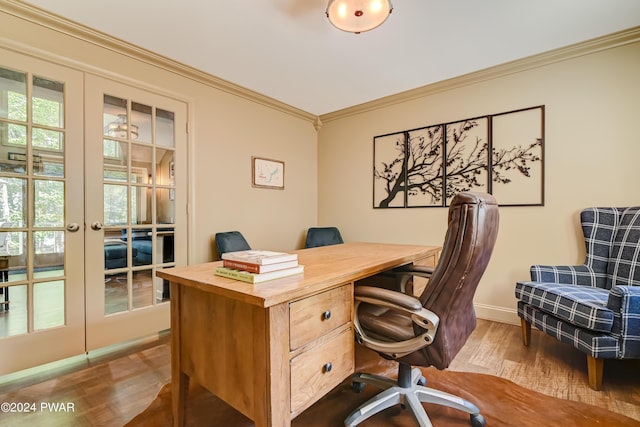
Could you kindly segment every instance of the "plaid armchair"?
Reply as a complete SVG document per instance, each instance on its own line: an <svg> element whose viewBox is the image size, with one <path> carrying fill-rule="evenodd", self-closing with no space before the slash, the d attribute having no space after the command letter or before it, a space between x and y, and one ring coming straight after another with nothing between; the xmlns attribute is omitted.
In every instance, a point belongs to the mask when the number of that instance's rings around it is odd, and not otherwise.
<svg viewBox="0 0 640 427"><path fill-rule="evenodd" d="M640 207L623 208L589 208L582 211L580 217L586 245L586 259L584 264L577 266L549 266L533 265L530 270L531 280L518 282L515 289L524 345L529 345L531 325L587 354L589 386L598 391L602 384L604 359L640 358Z"/></svg>

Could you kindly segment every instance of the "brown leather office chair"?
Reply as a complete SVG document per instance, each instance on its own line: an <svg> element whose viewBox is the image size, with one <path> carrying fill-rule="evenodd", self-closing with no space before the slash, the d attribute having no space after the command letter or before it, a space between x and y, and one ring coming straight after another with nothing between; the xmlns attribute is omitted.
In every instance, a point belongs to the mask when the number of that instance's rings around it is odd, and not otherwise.
<svg viewBox="0 0 640 427"><path fill-rule="evenodd" d="M345 420L345 426L355 426L378 412L397 404L406 405L413 413L421 427L433 426L421 402L440 404L467 412L473 427L485 426L485 421L477 407L472 403L453 395L425 387L425 381L421 370L412 366L447 368L476 326L476 319L473 303L474 293L490 259L498 231L499 216L497 203L491 195L479 193L458 193L449 207L448 226L441 256L428 284L419 298L389 289L370 286L357 286L354 293L356 302L354 319L357 342L376 351L384 358L399 361L398 381L371 374L357 373L352 377L354 389L358 391L366 384L371 384L385 390L362 405Z"/></svg>

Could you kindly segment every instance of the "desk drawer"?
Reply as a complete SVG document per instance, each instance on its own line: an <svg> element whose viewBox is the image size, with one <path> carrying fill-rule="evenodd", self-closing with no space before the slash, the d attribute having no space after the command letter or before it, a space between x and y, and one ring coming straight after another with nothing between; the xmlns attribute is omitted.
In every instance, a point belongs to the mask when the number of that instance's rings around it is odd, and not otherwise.
<svg viewBox="0 0 640 427"><path fill-rule="evenodd" d="M294 350L312 341L345 323L351 321L351 310L353 297L351 283L290 304L290 349Z"/></svg>
<svg viewBox="0 0 640 427"><path fill-rule="evenodd" d="M294 357L291 361L291 410L294 416L304 410L340 383L354 371L354 333L352 328L348 327L331 339Z"/></svg>

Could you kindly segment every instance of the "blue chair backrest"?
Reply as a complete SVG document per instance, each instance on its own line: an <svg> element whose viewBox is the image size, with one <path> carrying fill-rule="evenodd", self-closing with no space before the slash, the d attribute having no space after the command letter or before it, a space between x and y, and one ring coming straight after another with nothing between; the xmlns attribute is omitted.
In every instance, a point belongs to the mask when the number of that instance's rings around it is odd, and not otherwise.
<svg viewBox="0 0 640 427"><path fill-rule="evenodd" d="M232 252L252 249L242 234L238 231L230 231L228 232L220 232L215 234L215 240L218 253L220 256L227 252Z"/></svg>
<svg viewBox="0 0 640 427"><path fill-rule="evenodd" d="M332 245L345 243L344 242L341 235L337 227L313 227L308 229L305 245L305 248L309 248Z"/></svg>

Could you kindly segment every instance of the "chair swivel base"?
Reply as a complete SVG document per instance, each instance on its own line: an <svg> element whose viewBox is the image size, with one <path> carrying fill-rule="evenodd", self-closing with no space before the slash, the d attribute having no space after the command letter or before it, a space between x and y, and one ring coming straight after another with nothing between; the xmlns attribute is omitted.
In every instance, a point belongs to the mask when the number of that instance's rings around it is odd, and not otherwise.
<svg viewBox="0 0 640 427"><path fill-rule="evenodd" d="M356 374L352 377L353 387L358 393L364 384L369 384L384 390L360 406L345 419L344 426L353 427L374 415L388 408L398 404L405 406L411 410L420 427L433 427L431 422L421 402L438 404L467 412L470 416L471 427L485 427L485 419L479 412L478 407L466 400L448 393L423 386L424 379L419 368L412 369L405 365L409 369L410 383L407 387L402 387L403 366L401 363L400 368L399 380L397 381L381 376L363 373Z"/></svg>

